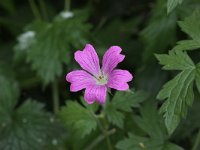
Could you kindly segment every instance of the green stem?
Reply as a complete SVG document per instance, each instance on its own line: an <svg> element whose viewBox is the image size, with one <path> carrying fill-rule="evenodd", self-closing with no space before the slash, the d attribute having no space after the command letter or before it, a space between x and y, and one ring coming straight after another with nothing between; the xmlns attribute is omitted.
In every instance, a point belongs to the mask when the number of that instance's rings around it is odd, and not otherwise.
<svg viewBox="0 0 200 150"><path fill-rule="evenodd" d="M65 3L64 10L69 11L70 10L71 0L65 0Z"/></svg>
<svg viewBox="0 0 200 150"><path fill-rule="evenodd" d="M200 128L199 131L198 131L196 139L193 147L192 150L198 150L198 149L200 142Z"/></svg>
<svg viewBox="0 0 200 150"><path fill-rule="evenodd" d="M45 20L48 20L48 15L46 6L44 0L39 0L39 3L40 9Z"/></svg>
<svg viewBox="0 0 200 150"><path fill-rule="evenodd" d="M59 98L58 85L56 81L55 80L52 84L52 92L53 104L53 108L55 115L59 110Z"/></svg>
<svg viewBox="0 0 200 150"><path fill-rule="evenodd" d="M29 3L32 10L33 14L34 15L36 19L41 20L42 20L42 18L40 14L39 9L38 9L36 4L34 0L29 0Z"/></svg>
<svg viewBox="0 0 200 150"><path fill-rule="evenodd" d="M89 146L84 149L86 150L90 150L95 149L93 148L97 145L107 137L103 134L102 134L98 136ZM111 129L113 130L107 131L107 135L109 136L115 133L116 129Z"/></svg>
<svg viewBox="0 0 200 150"><path fill-rule="evenodd" d="M97 123L104 136L105 136L108 148L108 150L113 150L111 142L110 137L106 128L106 126L102 125L101 120L100 122L99 118L95 117L97 121ZM103 115L102 119L105 120L105 118Z"/></svg>

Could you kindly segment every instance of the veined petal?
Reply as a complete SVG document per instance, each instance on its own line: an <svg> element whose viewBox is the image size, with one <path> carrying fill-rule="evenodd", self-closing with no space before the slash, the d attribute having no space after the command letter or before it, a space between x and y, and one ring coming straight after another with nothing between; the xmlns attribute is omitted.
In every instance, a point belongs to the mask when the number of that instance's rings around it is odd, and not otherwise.
<svg viewBox="0 0 200 150"><path fill-rule="evenodd" d="M73 71L67 74L66 76L66 80L71 83L70 87L70 91L75 92L83 89L87 87L88 86L96 84L95 78L91 75L85 71L83 70L75 70L77 71Z"/></svg>
<svg viewBox="0 0 200 150"><path fill-rule="evenodd" d="M128 86L127 82L131 81L133 77L130 72L126 70L116 69L114 70L109 74L107 86L114 89L119 90L128 90L129 88L129 84Z"/></svg>
<svg viewBox="0 0 200 150"><path fill-rule="evenodd" d="M83 50L84 51L76 51L75 54L75 59L83 69L87 71L95 76L95 75L99 75L100 73L99 59L97 54L94 48L91 44L87 44Z"/></svg>
<svg viewBox="0 0 200 150"><path fill-rule="evenodd" d="M103 57L102 65L102 69L105 74L107 74L111 73L114 68L118 65L118 63L122 62L125 57L125 56L120 54L120 52L123 50L118 46L113 46L109 48L106 52Z"/></svg>
<svg viewBox="0 0 200 150"><path fill-rule="evenodd" d="M85 91L84 99L86 100L88 104L92 104L95 100L96 101L101 104L104 104L106 100L106 93L107 89L106 86L102 85L90 85L92 86L88 86Z"/></svg>

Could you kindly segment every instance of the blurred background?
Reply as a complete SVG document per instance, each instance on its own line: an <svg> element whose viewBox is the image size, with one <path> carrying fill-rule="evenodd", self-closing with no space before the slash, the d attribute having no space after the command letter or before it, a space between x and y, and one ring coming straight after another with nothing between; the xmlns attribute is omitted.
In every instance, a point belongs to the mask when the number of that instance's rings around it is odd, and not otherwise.
<svg viewBox="0 0 200 150"><path fill-rule="evenodd" d="M83 139L80 139L71 133L71 129L67 128L57 116L61 107L64 107L66 101L77 101L77 104L81 103L80 98L84 92L71 93L69 90L69 83L66 82L65 75L72 70L79 69L79 65L75 61L73 55L76 50L82 50L87 43L91 43L95 48L100 58L109 47L113 45L117 45L123 48L122 53L126 55L125 59L118 67L123 69L127 69L133 74L134 78L130 85L132 89L141 90L145 93L140 93L142 97L148 96L155 102L155 97L164 83L174 76L177 72L170 72L162 71L154 55L156 53L167 53L179 40L186 39L187 35L182 32L178 26L177 21L181 20L190 15L193 10L200 7L198 0L186 0L169 14L167 14L166 4L166 0L107 0L105 1L99 0L21 0L1 0L0 3L0 150L77 150L86 149L93 139L99 135L99 131L95 132ZM191 125L191 121L187 120L171 138L170 140L189 150L194 140L194 134L200 125L199 121ZM125 122L126 128L120 130L116 137L111 140L114 146L119 139L127 135L126 133L135 129L137 133L141 133L135 123ZM107 149L105 142L103 139L102 144L93 146L88 148L98 150ZM199 52L195 52L190 55L195 62L199 57ZM196 115L188 119L199 120L200 116ZM199 105L197 103L191 111L196 112ZM139 114L140 108L136 107L134 114ZM115 90L111 92L115 95ZM97 112L101 112L101 107Z"/></svg>

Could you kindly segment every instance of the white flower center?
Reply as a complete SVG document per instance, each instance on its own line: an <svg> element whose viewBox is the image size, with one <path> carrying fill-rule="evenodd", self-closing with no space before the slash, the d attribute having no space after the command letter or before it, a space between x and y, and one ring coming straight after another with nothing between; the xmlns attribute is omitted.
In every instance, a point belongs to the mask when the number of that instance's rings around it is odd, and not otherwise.
<svg viewBox="0 0 200 150"><path fill-rule="evenodd" d="M103 85L107 84L108 79L109 78L105 75L102 74L98 76L97 79L97 84L99 85Z"/></svg>

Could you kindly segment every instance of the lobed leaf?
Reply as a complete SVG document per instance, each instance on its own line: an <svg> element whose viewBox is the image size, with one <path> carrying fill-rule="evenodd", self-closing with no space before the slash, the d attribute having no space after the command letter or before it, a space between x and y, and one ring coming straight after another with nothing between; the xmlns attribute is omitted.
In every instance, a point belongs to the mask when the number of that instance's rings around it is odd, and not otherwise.
<svg viewBox="0 0 200 150"><path fill-rule="evenodd" d="M181 27L182 31L188 34L192 39L190 40L185 40L177 42L177 46L174 47L173 50L192 50L199 49L200 47L200 34L199 36L200 30L200 25L199 21L196 20L200 20L200 10L198 9L194 11L193 14L188 17L183 21L179 21L179 26Z"/></svg>
<svg viewBox="0 0 200 150"><path fill-rule="evenodd" d="M119 127L119 128L123 128L124 124L124 121L125 117L123 112L130 112L133 110L130 108L134 107L138 107L140 102L145 101L148 96L148 94L142 91L138 91L134 93L130 91L128 92L116 92L116 93L113 98L111 102L107 101L107 103L104 109L106 116L107 117L109 122Z"/></svg>
<svg viewBox="0 0 200 150"><path fill-rule="evenodd" d="M27 101L20 106L20 107L15 110L14 110L8 115L7 113L6 117L2 118L2 112L0 107L0 122L1 120L0 127L0 149L5 150L37 150L44 149L48 146L53 146L58 145L61 139L61 136L59 136L63 131L63 130L60 125L57 124L57 121L51 117L50 116L49 114L42 111L43 105L33 101L27 100ZM55 141L56 139L56 143L51 141Z"/></svg>
<svg viewBox="0 0 200 150"><path fill-rule="evenodd" d="M192 105L194 97L193 90L193 82L195 77L195 73L194 70L189 69L185 69L187 70L184 70L171 80L165 84L163 88L159 93L157 97L159 99L167 99L162 106L160 110L161 110L162 113L164 113L165 123L169 133L170 134L173 132L179 123L181 118L185 117L187 113L188 107Z"/></svg>
<svg viewBox="0 0 200 150"><path fill-rule="evenodd" d="M157 53L156 57L159 61L160 64L163 65L163 69L168 70L179 70L190 69L194 69L195 67L194 63L193 62L189 56L188 56L186 52L178 51L173 51L173 50L169 52L169 55L165 54L160 54L158 55Z"/></svg>
<svg viewBox="0 0 200 150"><path fill-rule="evenodd" d="M95 117L93 113L93 112L90 111L83 107L79 104L75 102L69 101L68 103L67 101L67 106L64 106L60 112L59 115L62 121L66 126L66 127L70 127L70 128L74 129L75 132L83 138L83 137L92 132L92 130L95 130L97 126L96 118Z"/></svg>

